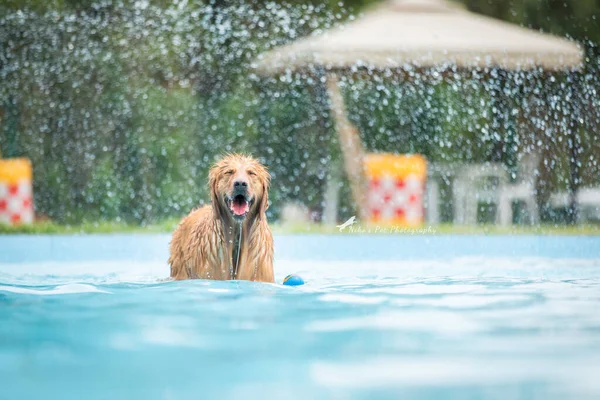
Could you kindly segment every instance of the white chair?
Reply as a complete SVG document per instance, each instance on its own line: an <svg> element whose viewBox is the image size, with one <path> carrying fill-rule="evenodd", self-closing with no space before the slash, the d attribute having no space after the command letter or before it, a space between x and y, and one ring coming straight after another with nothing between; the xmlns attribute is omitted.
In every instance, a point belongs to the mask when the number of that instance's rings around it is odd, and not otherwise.
<svg viewBox="0 0 600 400"><path fill-rule="evenodd" d="M426 185L426 190L425 209L426 219L429 224L436 225L440 224L440 198L439 194L440 190L439 183L435 178L433 178L429 174Z"/></svg>
<svg viewBox="0 0 600 400"><path fill-rule="evenodd" d="M465 165L459 168L455 177L452 190L453 192L454 217L455 223L473 225L477 223L477 214L479 203L481 202L489 204L499 204L500 192L500 188L505 186L508 182L508 173L501 163L487 163L485 164L475 164ZM496 223L500 222L500 213L496 213Z"/></svg>
<svg viewBox="0 0 600 400"><path fill-rule="evenodd" d="M308 208L304 205L300 203L294 202L286 202L282 207L280 219L283 224L306 224L310 222L310 212Z"/></svg>
<svg viewBox="0 0 600 400"><path fill-rule="evenodd" d="M584 218L587 220L593 219L600 220L600 188L580 188L577 194L577 200L580 207L581 207L580 218Z"/></svg>
<svg viewBox="0 0 600 400"><path fill-rule="evenodd" d="M429 163L428 167L425 202L425 212L427 222L432 225L438 225L441 221L441 209L440 204L441 200L440 191L440 187L446 182L452 181L453 177L455 176L456 170L459 166L455 164L451 164L447 163L443 164L439 164Z"/></svg>
<svg viewBox="0 0 600 400"><path fill-rule="evenodd" d="M578 219L579 221L600 220L600 188L595 187L593 188L580 188L577 192L576 198L579 208ZM569 193L565 192L559 192L557 193L553 193L550 197L550 204L552 208L567 208L569 205Z"/></svg>
<svg viewBox="0 0 600 400"><path fill-rule="evenodd" d="M501 186L500 191L500 198L498 206L499 221L501 225L510 225L513 221L513 215L512 208L513 202L518 201L524 202L527 210L530 224L536 224L539 220L539 211L536 196L536 183L539 172L538 168L540 159L539 155L534 153L529 153L521 155L518 165L517 181L514 183L507 183Z"/></svg>

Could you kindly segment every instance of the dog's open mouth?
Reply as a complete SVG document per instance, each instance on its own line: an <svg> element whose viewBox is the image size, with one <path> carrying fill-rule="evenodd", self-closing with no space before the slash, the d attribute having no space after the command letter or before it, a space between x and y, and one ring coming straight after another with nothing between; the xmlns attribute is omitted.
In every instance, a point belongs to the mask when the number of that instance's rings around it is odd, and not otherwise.
<svg viewBox="0 0 600 400"><path fill-rule="evenodd" d="M241 217L245 216L248 212L250 208L250 201L244 195L240 194L234 197L227 200L228 207L235 217Z"/></svg>

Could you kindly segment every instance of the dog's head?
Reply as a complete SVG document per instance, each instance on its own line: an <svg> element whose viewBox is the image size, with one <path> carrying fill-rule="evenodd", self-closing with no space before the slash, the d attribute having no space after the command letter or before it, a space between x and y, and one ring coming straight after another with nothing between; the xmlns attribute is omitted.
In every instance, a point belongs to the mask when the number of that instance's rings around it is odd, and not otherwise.
<svg viewBox="0 0 600 400"><path fill-rule="evenodd" d="M216 163L209 172L209 185L213 206L216 212L222 216L226 214L238 222L243 222L248 215L264 215L268 205L268 192L270 181L270 176L265 167L252 157L238 154L229 154Z"/></svg>

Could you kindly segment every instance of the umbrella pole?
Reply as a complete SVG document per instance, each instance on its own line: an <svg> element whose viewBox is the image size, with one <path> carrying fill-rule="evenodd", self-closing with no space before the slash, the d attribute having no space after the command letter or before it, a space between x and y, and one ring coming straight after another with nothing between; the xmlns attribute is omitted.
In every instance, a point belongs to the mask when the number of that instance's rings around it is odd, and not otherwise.
<svg viewBox="0 0 600 400"><path fill-rule="evenodd" d="M327 74L327 89L330 102L330 106L338 135L343 157L344 168L350 183L352 195L355 203L357 212L359 217L362 221L366 221L366 188L363 165L363 146L357 130L348 119L344 102L343 96L340 89L338 78L334 73Z"/></svg>
<svg viewBox="0 0 600 400"><path fill-rule="evenodd" d="M570 137L568 141L570 149L570 161L569 165L570 179L569 185L568 222L570 224L577 224L579 221L579 208L577 196L580 178L579 175L579 153L578 134L577 129L578 127L576 122L574 122L571 128Z"/></svg>
<svg viewBox="0 0 600 400"><path fill-rule="evenodd" d="M327 176L327 180L324 197L324 204L322 222L328 225L335 225L337 222L337 217L339 205L339 199L341 175L341 166L336 156L330 161L329 172Z"/></svg>
<svg viewBox="0 0 600 400"><path fill-rule="evenodd" d="M573 79L571 87L573 88L572 97L576 103L570 103L570 126L567 132L569 136L567 141L569 146L569 174L570 176L568 190L569 195L568 212L568 224L577 224L580 218L579 211L580 213L577 195L580 183L580 175L579 158L580 150L579 119L583 102L578 101L581 88L579 85L579 77L577 73L573 73Z"/></svg>

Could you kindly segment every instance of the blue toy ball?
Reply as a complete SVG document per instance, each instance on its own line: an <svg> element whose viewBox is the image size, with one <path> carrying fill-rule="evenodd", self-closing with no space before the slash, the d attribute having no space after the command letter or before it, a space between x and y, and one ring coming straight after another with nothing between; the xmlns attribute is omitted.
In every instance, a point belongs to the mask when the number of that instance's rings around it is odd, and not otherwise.
<svg viewBox="0 0 600 400"><path fill-rule="evenodd" d="M303 279L300 276L291 274L285 277L283 281L283 285L292 286L299 286L304 284L305 283Z"/></svg>

